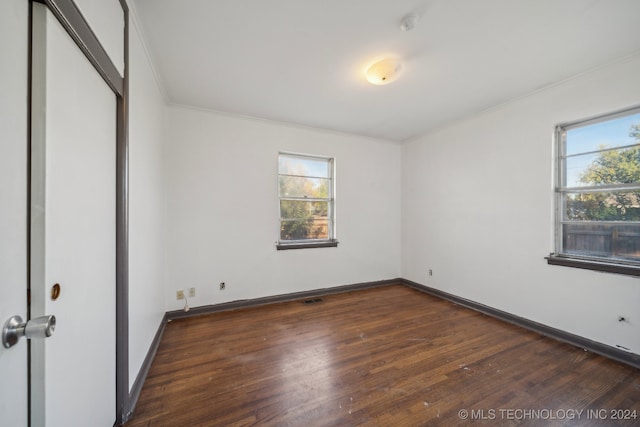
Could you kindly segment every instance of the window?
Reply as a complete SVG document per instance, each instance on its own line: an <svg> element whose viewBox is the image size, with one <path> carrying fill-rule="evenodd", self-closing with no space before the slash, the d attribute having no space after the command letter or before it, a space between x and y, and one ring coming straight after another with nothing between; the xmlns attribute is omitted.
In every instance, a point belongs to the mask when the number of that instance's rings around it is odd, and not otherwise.
<svg viewBox="0 0 640 427"><path fill-rule="evenodd" d="M558 146L558 181L556 187L556 254L548 258L552 264L570 265L570 263L556 262L558 258L570 259L581 264L572 266L636 275L640 274L636 269L640 266L640 107L630 110L607 115L586 121L558 126L556 134ZM621 268L611 268L617 264Z"/></svg>
<svg viewBox="0 0 640 427"><path fill-rule="evenodd" d="M278 191L279 195L280 227L277 249L290 249L333 246L337 246L334 233L335 228L334 219L335 202L334 197L334 159L325 157L284 153L280 153L279 158Z"/></svg>

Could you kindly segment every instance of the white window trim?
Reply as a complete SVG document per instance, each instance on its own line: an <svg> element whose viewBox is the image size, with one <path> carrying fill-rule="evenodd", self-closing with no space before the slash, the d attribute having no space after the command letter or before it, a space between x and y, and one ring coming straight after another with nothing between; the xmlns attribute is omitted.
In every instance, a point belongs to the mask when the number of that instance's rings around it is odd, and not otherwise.
<svg viewBox="0 0 640 427"><path fill-rule="evenodd" d="M555 135L556 155L554 161L555 176L554 181L554 251L546 258L549 264L565 266L635 276L640 276L640 261L618 259L605 257L587 256L565 253L563 246L563 223L568 223L564 220L565 200L564 195L571 192L600 192L610 190L627 190L640 191L640 183L599 185L600 186L566 187L566 145L565 132L569 130L611 120L640 112L640 105L620 110L577 121L558 124L555 129ZM626 146L617 147L614 149L629 148L639 146L640 144L633 144ZM603 150L593 152L602 152Z"/></svg>
<svg viewBox="0 0 640 427"><path fill-rule="evenodd" d="M277 250L300 249L330 247L338 247L338 242L336 236L336 162L335 157L293 152L285 151L278 152L278 162L281 156L291 156L305 159L328 161L331 170L330 177L331 175L330 197L326 199L322 199L322 201L328 201L328 207L329 211L328 218L328 230L329 238L323 239L281 240L280 230L282 223L281 205L279 201L283 200L279 193L279 179L281 175L278 167L277 179L278 205L278 233L276 243ZM297 199L295 198L284 198L290 200ZM300 200L311 200L307 198Z"/></svg>

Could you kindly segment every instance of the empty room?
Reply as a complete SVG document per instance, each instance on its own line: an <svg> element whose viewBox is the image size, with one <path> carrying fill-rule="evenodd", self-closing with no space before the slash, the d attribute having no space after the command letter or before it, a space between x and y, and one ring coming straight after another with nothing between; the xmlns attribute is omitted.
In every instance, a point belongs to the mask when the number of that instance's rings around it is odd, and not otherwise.
<svg viewBox="0 0 640 427"><path fill-rule="evenodd" d="M158 426L406 426L440 425L629 426L640 424L640 6L638 0L4 0L0 1L0 268L2 272L0 372L0 425L13 427Z"/></svg>

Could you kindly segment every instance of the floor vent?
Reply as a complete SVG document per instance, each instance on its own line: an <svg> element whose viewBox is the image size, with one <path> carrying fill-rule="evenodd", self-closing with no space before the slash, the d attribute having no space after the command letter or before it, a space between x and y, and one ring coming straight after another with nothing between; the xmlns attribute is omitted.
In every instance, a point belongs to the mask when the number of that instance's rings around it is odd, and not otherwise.
<svg viewBox="0 0 640 427"><path fill-rule="evenodd" d="M306 305L319 303L323 302L323 299L321 298L315 298L313 299L305 300L302 302Z"/></svg>

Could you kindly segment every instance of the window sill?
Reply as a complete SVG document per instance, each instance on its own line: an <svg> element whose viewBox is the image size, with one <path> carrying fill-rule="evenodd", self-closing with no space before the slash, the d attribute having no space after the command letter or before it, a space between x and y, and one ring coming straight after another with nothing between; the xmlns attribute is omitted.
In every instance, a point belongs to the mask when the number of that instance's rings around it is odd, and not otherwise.
<svg viewBox="0 0 640 427"><path fill-rule="evenodd" d="M333 241L313 242L306 243L302 242L290 243L277 243L276 246L277 250L303 249L319 248L332 247L338 247L338 240Z"/></svg>
<svg viewBox="0 0 640 427"><path fill-rule="evenodd" d="M585 269L603 272L626 275L631 276L640 277L640 265L635 265L619 263L601 261L558 255L551 255L545 258L549 265L553 265L562 266Z"/></svg>

